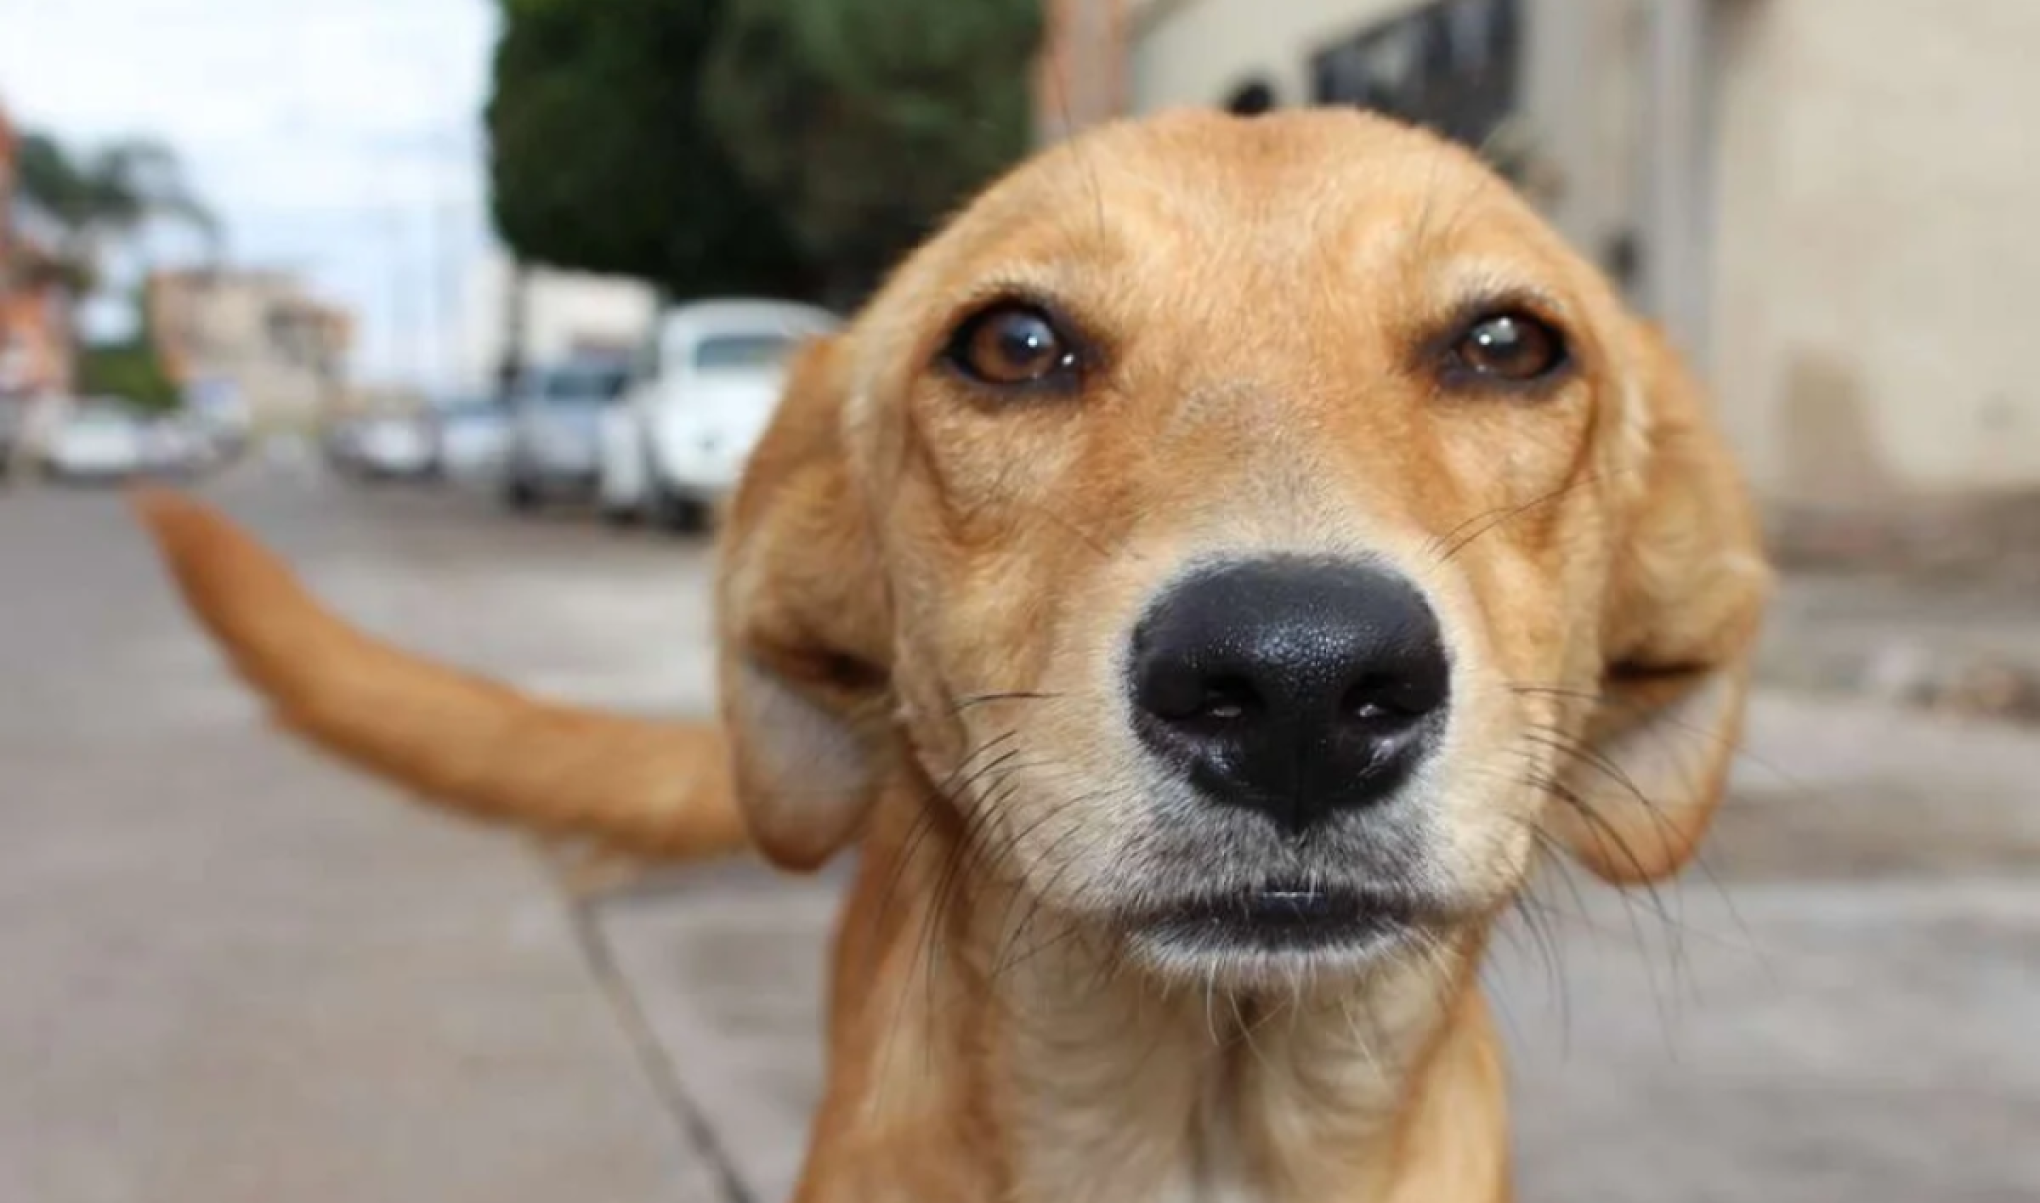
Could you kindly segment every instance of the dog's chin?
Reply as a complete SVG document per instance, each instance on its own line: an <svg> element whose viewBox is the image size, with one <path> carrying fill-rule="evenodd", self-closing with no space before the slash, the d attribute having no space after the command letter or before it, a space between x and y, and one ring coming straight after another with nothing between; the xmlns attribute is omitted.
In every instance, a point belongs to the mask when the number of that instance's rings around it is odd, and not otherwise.
<svg viewBox="0 0 2040 1203"><path fill-rule="evenodd" d="M1220 893L1196 894L1123 914L1118 921L1134 959L1165 978L1248 987L1286 985L1344 977L1362 977L1384 965L1436 945L1443 922L1435 910L1414 897L1353 886L1277 883Z"/></svg>

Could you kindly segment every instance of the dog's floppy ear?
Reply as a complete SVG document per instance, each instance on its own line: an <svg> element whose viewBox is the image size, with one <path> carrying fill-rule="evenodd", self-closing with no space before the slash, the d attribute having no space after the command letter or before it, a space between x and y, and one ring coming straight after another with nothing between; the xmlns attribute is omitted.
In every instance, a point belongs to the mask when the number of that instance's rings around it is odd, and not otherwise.
<svg viewBox="0 0 2040 1203"><path fill-rule="evenodd" d="M845 449L846 335L812 342L797 357L775 418L751 459L728 515L718 580L719 676L722 715L731 742L737 799L755 845L776 864L801 869L817 866L855 837L870 806L890 703L891 620L863 502L855 487Z"/></svg>
<svg viewBox="0 0 2040 1203"><path fill-rule="evenodd" d="M1575 857L1606 880L1625 885L1673 875L1691 859L1723 795L1741 727L1751 656L1770 582L1754 508L1694 380L1660 334L1644 327L1640 337L1622 474L1634 482L1615 553L1603 629L1604 675L1588 728L1589 753L1572 759L1565 784L1579 805L1557 808L1552 818Z"/></svg>

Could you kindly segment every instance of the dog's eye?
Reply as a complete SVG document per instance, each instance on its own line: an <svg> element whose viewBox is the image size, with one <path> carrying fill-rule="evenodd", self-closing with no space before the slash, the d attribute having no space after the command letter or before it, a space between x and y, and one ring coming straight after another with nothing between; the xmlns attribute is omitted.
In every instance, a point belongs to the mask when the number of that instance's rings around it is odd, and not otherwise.
<svg viewBox="0 0 2040 1203"><path fill-rule="evenodd" d="M1075 343L1061 331L1055 319L1038 306L1009 302L991 306L962 323L944 356L953 367L976 382L997 387L1055 386L1072 381L1080 365Z"/></svg>
<svg viewBox="0 0 2040 1203"><path fill-rule="evenodd" d="M1470 325L1451 350L1452 367L1472 377L1506 383L1530 383L1549 377L1567 363L1567 348L1559 333L1543 321L1522 312L1503 312L1484 316Z"/></svg>

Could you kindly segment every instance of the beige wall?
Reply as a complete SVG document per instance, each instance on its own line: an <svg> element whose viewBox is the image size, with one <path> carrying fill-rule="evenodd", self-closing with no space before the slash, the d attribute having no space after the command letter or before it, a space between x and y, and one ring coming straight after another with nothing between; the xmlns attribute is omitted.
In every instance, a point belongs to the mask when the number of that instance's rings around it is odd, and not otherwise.
<svg viewBox="0 0 2040 1203"><path fill-rule="evenodd" d="M529 362L552 361L595 346L634 348L642 339L656 314L657 298L653 290L639 281L534 268L527 270L522 300L524 352ZM506 312L512 286L511 265L505 256L492 255L479 263L467 282L456 385L462 389L492 389L505 350Z"/></svg>
<svg viewBox="0 0 2040 1203"><path fill-rule="evenodd" d="M1272 84L1284 106L1305 103L1309 94L1309 54L1317 48L1377 20L1420 6L1415 0L1154 0L1137 8L1131 82L1131 106L1137 113L1179 105L1216 105L1247 79L1260 76Z"/></svg>
<svg viewBox="0 0 2040 1203"><path fill-rule="evenodd" d="M231 381L257 426L292 427L309 423L342 397L347 339L345 316L309 297L294 278L284 273L227 271L213 274L175 273L156 277L150 287L151 325L172 376L187 384L205 380Z"/></svg>
<svg viewBox="0 0 2040 1203"><path fill-rule="evenodd" d="M1723 59L1714 373L1724 409L1759 481L1777 494L1838 501L1972 488L2040 487L2040 382L2032 371L2035 281L2040 275L2040 74L2040 3L2035 0L1737 0Z"/></svg>

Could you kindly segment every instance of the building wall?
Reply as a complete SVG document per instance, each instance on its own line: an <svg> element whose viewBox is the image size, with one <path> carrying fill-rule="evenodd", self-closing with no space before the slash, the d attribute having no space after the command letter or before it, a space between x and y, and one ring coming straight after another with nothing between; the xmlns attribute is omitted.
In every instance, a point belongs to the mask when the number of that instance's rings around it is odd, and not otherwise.
<svg viewBox="0 0 2040 1203"><path fill-rule="evenodd" d="M8 285L14 258L11 214L13 210L16 182L19 136L4 108L0 108L0 292L4 292Z"/></svg>
<svg viewBox="0 0 2040 1203"><path fill-rule="evenodd" d="M68 393L73 385L74 366L69 327L67 298L55 287L17 287L0 290L0 400Z"/></svg>
<svg viewBox="0 0 2040 1203"><path fill-rule="evenodd" d="M47 229L30 230L25 219L35 215L17 193L16 166L18 135L5 112L0 110L0 404L38 395L67 393L72 388L75 364L69 324L69 297L47 271Z"/></svg>
<svg viewBox="0 0 2040 1203"><path fill-rule="evenodd" d="M351 324L346 315L308 296L288 274L252 271L158 273L148 285L149 326L167 371L176 382L204 397L226 389L259 427L293 427L311 423L345 398L344 362L351 336Z"/></svg>
<svg viewBox="0 0 2040 1203"><path fill-rule="evenodd" d="M1738 0L1729 10L1722 50L1714 373L1721 402L1759 481L1778 494L1812 500L1849 501L1975 489L2040 488L2040 381L2032 371L2033 282L2040 274L2040 130L2030 118L2040 110L2040 3L2027 0Z"/></svg>
<svg viewBox="0 0 2040 1203"><path fill-rule="evenodd" d="M1153 0L1136 17L1129 96L1134 112L1147 112L1180 105L1221 105L1239 86L1263 79L1274 89L1277 104L1288 106L1309 102L1309 54L1316 47L1362 27L1421 5L1413 0Z"/></svg>
<svg viewBox="0 0 2040 1203"><path fill-rule="evenodd" d="M528 362L543 363L588 350L632 350L641 342L656 315L657 299L654 290L634 280L530 268L526 274L521 300L524 352ZM513 304L511 266L506 256L491 256L478 264L467 285L459 367L461 388L486 390L495 387L510 326L509 307Z"/></svg>

